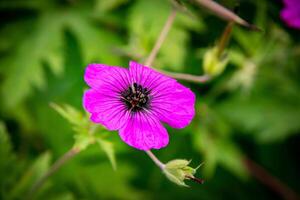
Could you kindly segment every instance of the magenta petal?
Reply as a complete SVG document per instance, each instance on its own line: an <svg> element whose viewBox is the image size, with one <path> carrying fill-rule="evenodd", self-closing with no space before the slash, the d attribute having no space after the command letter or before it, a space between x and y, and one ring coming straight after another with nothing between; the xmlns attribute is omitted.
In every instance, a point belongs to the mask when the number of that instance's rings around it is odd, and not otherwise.
<svg viewBox="0 0 300 200"><path fill-rule="evenodd" d="M285 22L288 26L295 28L300 29L300 2L297 0L284 0L285 7L281 12L281 17Z"/></svg>
<svg viewBox="0 0 300 200"><path fill-rule="evenodd" d="M299 0L283 0L284 4L288 7L297 7L298 4L299 6Z"/></svg>
<svg viewBox="0 0 300 200"><path fill-rule="evenodd" d="M176 80L162 74L148 67L142 65L133 61L131 61L129 65L130 66L129 71L131 78L132 76L133 81L142 85L142 86L151 90L151 94L160 93L158 92L162 89L167 85L173 84L176 83Z"/></svg>
<svg viewBox="0 0 300 200"><path fill-rule="evenodd" d="M188 125L191 121L194 116L195 112L194 106L195 102L195 96L193 92L176 81L176 80L162 74L150 68L144 66L138 63L131 61L130 64L130 76L137 82L141 84L151 90L151 108L158 117L162 122L166 123L175 128L182 128Z"/></svg>
<svg viewBox="0 0 300 200"><path fill-rule="evenodd" d="M119 97L105 95L100 93L100 92L93 89L90 89L84 93L83 101L84 107L87 111L91 113L91 120L96 123L100 123L110 130L117 130L121 128L127 121L129 117L129 113L125 108L124 104L117 98Z"/></svg>
<svg viewBox="0 0 300 200"><path fill-rule="evenodd" d="M190 123L193 118L195 114L195 94L189 89L178 83L174 83L176 84L170 85L160 92L160 94L153 98L152 104L153 110L162 122L166 123L175 128L182 128L186 126Z"/></svg>
<svg viewBox="0 0 300 200"><path fill-rule="evenodd" d="M126 126L120 129L119 134L122 140L129 145L135 148L142 150L159 149L166 146L168 144L169 140L168 134L166 130L159 121L153 114L147 113L135 113L128 122Z"/></svg>
<svg viewBox="0 0 300 200"><path fill-rule="evenodd" d="M288 26L300 29L300 8L299 11L294 11L291 9L284 9L281 13L281 17L285 22Z"/></svg>
<svg viewBox="0 0 300 200"><path fill-rule="evenodd" d="M109 66L102 64L91 64L89 65L88 65L85 72L84 77L85 82L91 87L97 89L105 90L111 92L117 92L121 91L125 89L130 85L130 81L129 77L128 70L120 67Z"/></svg>

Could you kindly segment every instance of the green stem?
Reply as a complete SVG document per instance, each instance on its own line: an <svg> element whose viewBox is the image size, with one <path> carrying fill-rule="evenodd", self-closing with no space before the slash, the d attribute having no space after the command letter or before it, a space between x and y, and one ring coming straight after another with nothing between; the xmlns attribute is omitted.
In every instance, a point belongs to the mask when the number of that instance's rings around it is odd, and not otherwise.
<svg viewBox="0 0 300 200"><path fill-rule="evenodd" d="M162 170L165 168L165 164L160 161L150 150L144 152L146 152L146 153L158 167Z"/></svg>

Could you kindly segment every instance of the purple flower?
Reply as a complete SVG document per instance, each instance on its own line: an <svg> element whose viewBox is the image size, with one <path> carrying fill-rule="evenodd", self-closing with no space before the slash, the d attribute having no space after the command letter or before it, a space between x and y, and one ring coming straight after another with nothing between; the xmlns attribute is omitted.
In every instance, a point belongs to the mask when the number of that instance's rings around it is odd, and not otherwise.
<svg viewBox="0 0 300 200"><path fill-rule="evenodd" d="M298 0L283 0L285 7L281 12L281 17L285 22L288 26L295 28L300 29L300 1Z"/></svg>
<svg viewBox="0 0 300 200"><path fill-rule="evenodd" d="M169 139L168 134L162 123L166 123L172 127L177 128L182 128L188 125L191 121L194 115L195 95L191 90L178 83L175 79L170 78L150 68L135 62L131 61L129 65L129 69L101 64L90 64L86 69L84 77L85 81L91 88L84 93L83 100L84 108L91 113L91 120L96 123L100 123L110 130L119 130L119 135L124 142L131 146L141 150L158 149L167 146Z"/></svg>

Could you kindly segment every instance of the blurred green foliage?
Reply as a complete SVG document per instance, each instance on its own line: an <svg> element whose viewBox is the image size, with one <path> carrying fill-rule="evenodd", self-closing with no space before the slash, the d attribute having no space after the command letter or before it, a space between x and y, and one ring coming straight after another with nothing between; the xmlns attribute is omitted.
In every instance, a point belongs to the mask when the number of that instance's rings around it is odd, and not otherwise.
<svg viewBox="0 0 300 200"><path fill-rule="evenodd" d="M133 149L120 141L117 133L105 131L99 126L93 139L102 149L94 145L83 151L51 177L35 196L36 199L225 199L278 199L278 195L257 182L245 166L244 157L250 157L296 191L300 191L299 179L300 111L300 48L299 31L290 29L281 22L279 13L282 6L281 1L252 0L240 0L239 15L262 28L264 33L253 32L239 27L234 27L228 50L228 62L225 70L208 83L200 84L182 83L192 88L197 95L197 114L191 125L181 130L168 129L170 134L170 143L167 148L154 152L163 161L179 158L192 159L192 164L205 163L195 175L207 179L204 185L191 184L191 188L181 188L169 182L159 170L143 152ZM83 80L84 67L89 63L96 62L112 65L127 66L130 59L143 62L149 53L171 9L171 2L166 0L96 0L92 1L74 0L1 0L0 5L0 117L0 199L23 199L32 185L51 165L57 159L72 147L74 141L80 141L80 147L84 148L91 138L85 132L91 124L86 120L81 102L83 91L87 88ZM202 66L204 54L217 43L227 23L185 0L188 13L178 13L175 22L154 63L155 68L200 75L204 72ZM64 119L48 105L53 102L63 105L72 105L62 107L54 106ZM237 0L220 0L222 4L228 6L236 5ZM107 155L115 169L118 162L116 172L110 165Z"/></svg>

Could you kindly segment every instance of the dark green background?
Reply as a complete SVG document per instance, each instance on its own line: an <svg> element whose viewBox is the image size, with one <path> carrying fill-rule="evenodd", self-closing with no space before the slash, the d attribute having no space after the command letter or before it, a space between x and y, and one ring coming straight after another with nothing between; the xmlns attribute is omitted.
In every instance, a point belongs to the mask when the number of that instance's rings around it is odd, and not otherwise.
<svg viewBox="0 0 300 200"><path fill-rule="evenodd" d="M113 142L117 161L117 172L113 170L105 154L97 145L93 145L70 161L48 180L34 197L38 199L282 199L278 194L252 176L242 160L246 157L262 166L266 171L279 179L296 192L300 190L299 156L300 152L300 43L299 30L289 28L280 20L280 11L283 7L282 1L255 0L245 0L238 2L234 0L223 0L218 2L231 8L239 3L238 12L241 17L263 29L263 32L258 33L236 26L227 50L229 62L224 72L209 82L202 84L182 82L197 94L197 115L190 126L181 130L169 129L170 143L166 148L153 152L164 162L177 158L192 159L191 166L204 162L196 175L205 179L205 184L201 185L187 181L191 188L183 188L169 182L144 152L132 148L121 142L116 131L108 134L108 140ZM32 184L55 160L72 147L74 132L71 125L49 106L50 101L60 104L69 104L82 112L82 93L87 87L82 79L86 64L95 62L127 67L130 59L143 62L149 53L171 9L170 1L158 0L96 0L92 1L74 0L0 0L0 82L1 86L0 111L1 122L0 129L0 199L23 199ZM179 13L177 18L153 66L166 70L203 75L202 63L203 54L217 42L226 26L225 22L188 1L184 1L190 14Z"/></svg>

